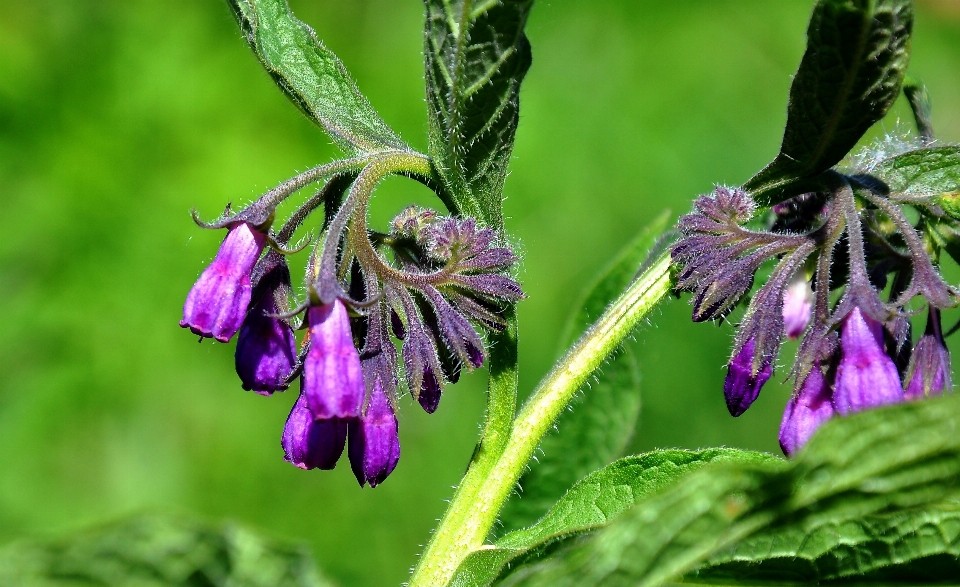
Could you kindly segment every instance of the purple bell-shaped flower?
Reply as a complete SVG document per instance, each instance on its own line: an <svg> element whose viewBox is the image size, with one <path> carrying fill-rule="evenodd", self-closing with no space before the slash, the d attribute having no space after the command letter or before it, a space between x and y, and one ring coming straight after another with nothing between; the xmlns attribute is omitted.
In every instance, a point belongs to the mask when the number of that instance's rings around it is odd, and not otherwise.
<svg viewBox="0 0 960 587"><path fill-rule="evenodd" d="M347 439L348 423L337 418L316 420L307 405L305 394L301 393L291 411L284 427L281 444L285 454L285 460L302 469L312 469L317 468L327 470L333 469L342 454Z"/></svg>
<svg viewBox="0 0 960 587"><path fill-rule="evenodd" d="M799 392L789 400L784 413L779 434L779 443L784 453L790 457L803 447L817 429L834 415L834 409L832 403L830 384L822 372L819 364L815 364L803 383Z"/></svg>
<svg viewBox="0 0 960 587"><path fill-rule="evenodd" d="M383 482L396 466L400 457L400 447L398 435L398 422L393 406L383 388L380 377L376 376L366 413L358 420L351 421L349 425L349 446L348 453L352 469L361 487L367 482L373 488Z"/></svg>
<svg viewBox="0 0 960 587"><path fill-rule="evenodd" d="M914 399L935 395L939 395L951 389L951 372L950 357L941 330L939 309L931 308L929 312L925 333L915 345L905 377L906 384L905 391L906 398Z"/></svg>
<svg viewBox="0 0 960 587"><path fill-rule="evenodd" d="M287 388L287 381L296 366L297 360L296 342L293 331L287 323L275 317L278 310L272 291L251 307L238 336L235 358L236 369L245 390L251 390L262 395L267 395Z"/></svg>
<svg viewBox="0 0 960 587"><path fill-rule="evenodd" d="M205 269L187 296L180 325L203 337L211 337L225 343L240 329L250 301L252 289L250 275L265 246L267 236L245 222L239 222L231 227L212 263Z"/></svg>
<svg viewBox="0 0 960 587"><path fill-rule="evenodd" d="M758 397L760 390L772 375L772 368L769 361L764 361L758 370L754 373L753 365L755 346L755 340L750 338L733 360L728 365L728 372L724 382L724 395L729 412L732 416L737 417L744 413Z"/></svg>
<svg viewBox="0 0 960 587"><path fill-rule="evenodd" d="M364 398L364 381L358 352L354 345L347 309L338 298L332 302L319 306L313 306L308 309L309 339L310 347L304 363L303 392L310 410L316 419L342 418L347 419L360 417Z"/></svg>
<svg viewBox="0 0 960 587"><path fill-rule="evenodd" d="M862 312L859 307L854 307L844 320L841 330L841 358L836 372L834 399L834 407L838 414L844 415L879 406L902 401L904 396L896 366L891 358L884 351L882 331L882 325Z"/></svg>

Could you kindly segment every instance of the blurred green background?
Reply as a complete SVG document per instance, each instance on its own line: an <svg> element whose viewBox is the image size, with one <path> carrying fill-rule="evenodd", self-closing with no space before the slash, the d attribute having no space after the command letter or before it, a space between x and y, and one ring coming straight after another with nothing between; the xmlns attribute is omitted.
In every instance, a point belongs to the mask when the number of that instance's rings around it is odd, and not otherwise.
<svg viewBox="0 0 960 587"><path fill-rule="evenodd" d="M0 0L0 390L0 543L20 536L47 537L140 511L172 512L243 523L265 533L310 544L323 571L345 585L397 585L404 579L470 457L482 412L485 372L476 372L445 394L440 410L430 418L405 399L401 417L403 456L399 468L381 488L360 490L345 463L335 472L303 472L283 462L278 438L294 394L264 398L242 391L233 372L233 344L200 343L177 325L184 296L223 236L195 228L187 212L193 205L210 218L229 200L242 204L296 172L336 156L328 140L285 100L245 45L225 3L218 0ZM802 50L811 0L602 0L538 0L528 27L535 61L523 88L521 122L506 194L507 225L523 254L521 277L529 299L520 304L522 389L527 393L555 359L560 332L583 286L636 231L666 207L679 214L715 183L739 184L774 156L781 137L787 91ZM751 410L738 420L728 417L720 391L731 328L691 324L685 300L664 305L637 335L643 369L643 413L632 449L729 445L777 452L776 433L788 388L771 384ZM294 9L344 61L374 105L413 147L426 148L421 46L422 6L418 0L290 0ZM911 71L926 81L934 100L934 119L940 138L960 142L960 0L920 1ZM393 178L376 193L373 221L383 223L411 200L433 204L424 187ZM886 131L910 117L902 102L884 123Z"/></svg>

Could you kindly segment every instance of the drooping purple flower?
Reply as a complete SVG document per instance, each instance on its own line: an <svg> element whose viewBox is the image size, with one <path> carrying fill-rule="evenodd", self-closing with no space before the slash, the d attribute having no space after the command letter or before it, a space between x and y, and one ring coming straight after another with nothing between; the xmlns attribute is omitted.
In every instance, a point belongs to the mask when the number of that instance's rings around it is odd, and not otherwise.
<svg viewBox="0 0 960 587"><path fill-rule="evenodd" d="M279 311L272 291L270 292L251 307L239 333L235 357L236 370L241 380L243 389L265 395L287 389L287 380L295 368L297 361L297 348L293 331L287 323L273 316Z"/></svg>
<svg viewBox="0 0 960 587"><path fill-rule="evenodd" d="M784 413L779 434L779 443L785 455L790 456L794 454L807 443L817 429L834 415L834 409L831 400L831 394L830 383L824 375L819 364L815 364L804 381L799 392L789 400Z"/></svg>
<svg viewBox="0 0 960 587"><path fill-rule="evenodd" d="M316 420L307 405L305 394L301 393L293 407L285 424L281 442L285 455L285 460L302 469L310 469L317 468L327 470L333 469L342 454L346 440L348 428L347 422L338 418Z"/></svg>
<svg viewBox="0 0 960 587"><path fill-rule="evenodd" d="M211 337L226 343L240 328L251 298L252 289L250 275L266 244L266 236L244 221L231 226L214 260L203 272L187 296L180 325L203 337Z"/></svg>
<svg viewBox="0 0 960 587"><path fill-rule="evenodd" d="M310 347L304 363L304 394L310 410L317 419L339 418L346 419L359 418L364 398L364 386L359 355L354 345L347 309L338 298L327 304L309 307L307 319L309 326Z"/></svg>
<svg viewBox="0 0 960 587"><path fill-rule="evenodd" d="M367 482L373 488L383 482L396 466L400 457L400 447L398 435L398 422L393 406L383 388L380 377L376 377L366 411L359 420L351 421L349 427L349 445L348 454L352 469L361 487Z"/></svg>
<svg viewBox="0 0 960 587"><path fill-rule="evenodd" d="M951 389L951 373L950 356L943 338L941 328L939 310L931 307L928 317L926 329L924 334L914 347L910 363L905 376L907 383L905 390L905 398L914 399L935 395L939 395Z"/></svg>
<svg viewBox="0 0 960 587"><path fill-rule="evenodd" d="M841 330L841 357L836 374L834 398L834 408L841 416L870 408L903 401L903 392L897 369L893 361L884 350L881 324L861 311L859 307L854 307L844 320Z"/></svg>
<svg viewBox="0 0 960 587"><path fill-rule="evenodd" d="M810 321L813 302L813 293L809 283L801 275L792 281L784 292L783 303L783 317L785 334L790 339L796 339L802 335Z"/></svg>
<svg viewBox="0 0 960 587"><path fill-rule="evenodd" d="M744 413L758 397L761 387L772 377L772 368L769 360L765 360L754 370L754 358L755 342L752 338L746 342L741 350L728 365L728 370L724 385L724 393L727 406L732 416L737 417Z"/></svg>

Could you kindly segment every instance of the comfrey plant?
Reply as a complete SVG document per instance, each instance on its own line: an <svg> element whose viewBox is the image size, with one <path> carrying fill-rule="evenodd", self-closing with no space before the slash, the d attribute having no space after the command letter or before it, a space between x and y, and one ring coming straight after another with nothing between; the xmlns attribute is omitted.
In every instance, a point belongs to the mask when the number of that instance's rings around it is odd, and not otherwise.
<svg viewBox="0 0 960 587"><path fill-rule="evenodd" d="M532 0L426 0L425 71L430 151L424 155L408 147L372 109L340 62L280 0L229 0L250 46L277 84L345 152L345 158L310 169L276 187L251 204L200 226L228 231L219 252L187 296L181 326L224 343L236 335L236 367L243 388L269 397L299 380L300 390L280 439L286 460L303 469L333 469L345 449L360 486L382 484L399 462L398 399L409 393L429 414L437 410L445 386L456 383L462 369L488 368L487 416L469 466L411 577L409 585L657 585L670 580L720 581L943 580L960 576L954 529L960 517L960 402L944 395L951 390L951 371L941 314L957 305L960 292L940 274L942 251L960 262L960 147L934 140L926 91L917 80L904 83L913 24L911 0L819 0L813 9L806 52L792 84L783 143L775 160L740 187L720 187L698 199L673 231L656 221L599 277L569 328L571 346L518 410L516 303L524 297L500 206L518 118L520 84L532 60L523 31ZM627 338L657 304L682 291L692 292L693 319L739 322L723 391L731 415L743 414L779 368L777 357L784 338L801 339L779 440L789 459L734 449L668 450L620 458L638 418L637 365ZM410 206L395 217L386 233L370 229L367 209L378 182L391 175L408 177L432 189L445 211ZM840 164L903 92L914 111L919 134L886 141ZM292 288L287 258L310 245L302 290ZM283 223L277 221L279 204L297 196L300 203ZM925 332L914 342L910 318L926 313Z"/></svg>

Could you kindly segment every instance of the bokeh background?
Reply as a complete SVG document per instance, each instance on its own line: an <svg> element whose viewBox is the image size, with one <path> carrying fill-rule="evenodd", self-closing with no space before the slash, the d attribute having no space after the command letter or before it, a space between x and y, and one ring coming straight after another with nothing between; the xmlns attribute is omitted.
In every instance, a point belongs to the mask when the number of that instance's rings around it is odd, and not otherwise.
<svg viewBox="0 0 960 587"><path fill-rule="evenodd" d="M401 417L403 455L399 468L381 488L360 490L345 463L335 472L303 472L283 462L278 438L294 394L264 398L242 391L233 372L233 344L200 343L177 325L185 293L219 244L222 235L197 229L187 215L193 205L210 218L229 201L242 204L296 172L336 156L328 140L285 100L245 45L225 3L217 0L0 0L0 543L20 537L47 537L139 512L171 512L214 520L235 520L273 536L309 544L324 572L345 585L388 585L402 582L470 457L483 407L484 371L475 372L445 394L440 410L430 418L405 399ZM560 332L585 283L636 232L665 208L679 215L715 183L739 184L772 158L779 146L791 76L801 55L812 0L602 0L539 0L528 23L535 61L523 88L521 122L506 192L507 225L523 252L522 280L529 298L520 305L522 390L527 393L555 359ZM686 301L664 305L637 335L643 372L643 412L631 450L724 445L772 451L788 388L771 384L749 412L737 420L727 416L720 387L732 329L691 323ZM426 149L421 47L422 7L418 0L290 0L294 9L346 63L371 102L411 145ZM919 1L911 72L925 80L933 97L935 126L943 140L960 140L960 0ZM424 188L405 179L387 180L374 199L374 223L382 223L411 201L436 205ZM880 129L894 131L898 119L911 121L901 102Z"/></svg>

